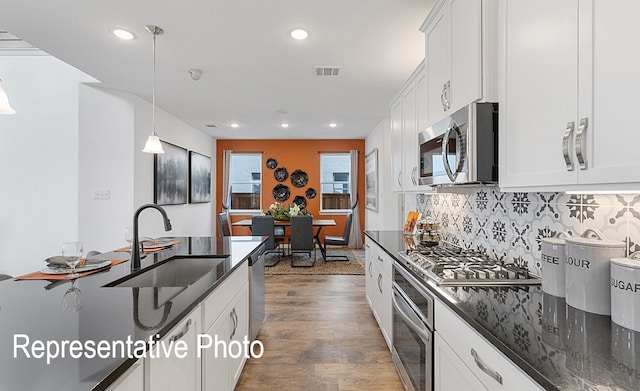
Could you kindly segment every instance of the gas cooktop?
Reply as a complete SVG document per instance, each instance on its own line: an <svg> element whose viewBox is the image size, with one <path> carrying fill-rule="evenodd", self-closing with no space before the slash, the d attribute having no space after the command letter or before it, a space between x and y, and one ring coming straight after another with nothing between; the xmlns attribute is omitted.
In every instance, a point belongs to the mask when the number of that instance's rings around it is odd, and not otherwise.
<svg viewBox="0 0 640 391"><path fill-rule="evenodd" d="M431 247L418 245L414 249L399 253L404 265L426 281L430 280L438 285L447 286L475 286L482 285L486 286L507 285L541 285L541 278L531 273L524 267L511 263L506 263L494 260L483 254L472 250L465 250L448 243L441 243L440 245Z"/></svg>

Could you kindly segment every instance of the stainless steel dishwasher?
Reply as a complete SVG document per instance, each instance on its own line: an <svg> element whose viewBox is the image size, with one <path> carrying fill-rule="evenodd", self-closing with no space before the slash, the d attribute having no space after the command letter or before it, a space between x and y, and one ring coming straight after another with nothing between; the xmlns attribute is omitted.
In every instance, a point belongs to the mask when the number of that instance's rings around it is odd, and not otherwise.
<svg viewBox="0 0 640 391"><path fill-rule="evenodd" d="M262 325L265 315L265 260L264 256L265 246L263 243L261 246L249 255L249 304L250 322L249 326L250 334L250 339L254 341Z"/></svg>

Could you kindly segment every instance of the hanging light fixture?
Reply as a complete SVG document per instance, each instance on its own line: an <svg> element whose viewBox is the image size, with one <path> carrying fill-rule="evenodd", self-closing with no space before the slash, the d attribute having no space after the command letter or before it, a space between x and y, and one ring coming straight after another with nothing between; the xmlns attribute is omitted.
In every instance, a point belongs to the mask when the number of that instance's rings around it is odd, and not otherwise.
<svg viewBox="0 0 640 391"><path fill-rule="evenodd" d="M0 78L0 114L15 114L16 112L11 106L8 101L8 97L2 86L2 81Z"/></svg>
<svg viewBox="0 0 640 391"><path fill-rule="evenodd" d="M155 97L156 81L156 36L164 33L163 29L154 25L148 25L144 28L153 35L153 69L152 76L153 80L152 101L152 133L148 138L142 151L147 153L158 154L164 153L160 140L156 132L156 121L155 117L156 109Z"/></svg>

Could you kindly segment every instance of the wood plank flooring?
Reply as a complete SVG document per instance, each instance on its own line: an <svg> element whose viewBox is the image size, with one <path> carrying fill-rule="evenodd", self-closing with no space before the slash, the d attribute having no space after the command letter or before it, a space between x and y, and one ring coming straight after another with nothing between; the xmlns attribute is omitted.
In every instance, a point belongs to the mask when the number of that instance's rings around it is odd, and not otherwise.
<svg viewBox="0 0 640 391"><path fill-rule="evenodd" d="M271 390L340 391L402 391L403 387L394 367L388 348L366 301L364 276L336 275L275 275L266 277L266 319L258 338L264 343L265 351L263 358L248 360L235 391Z"/></svg>

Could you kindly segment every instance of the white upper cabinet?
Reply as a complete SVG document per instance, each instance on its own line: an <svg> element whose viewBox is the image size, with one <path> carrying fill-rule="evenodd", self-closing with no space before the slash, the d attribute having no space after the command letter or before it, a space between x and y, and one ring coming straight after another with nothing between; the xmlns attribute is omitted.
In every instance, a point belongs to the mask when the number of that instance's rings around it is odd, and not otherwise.
<svg viewBox="0 0 640 391"><path fill-rule="evenodd" d="M391 105L391 115L390 120L391 130L391 183L393 191L402 191L403 158L402 127L402 98L400 95Z"/></svg>
<svg viewBox="0 0 640 391"><path fill-rule="evenodd" d="M419 186L419 155L418 132L426 128L427 106L426 76L424 62L416 68L391 105L392 169L393 191L432 191L431 186Z"/></svg>
<svg viewBox="0 0 640 391"><path fill-rule="evenodd" d="M424 122L429 126L468 104L477 101L495 101L497 97L495 88L497 31L495 27L497 9L493 0L440 0L434 7L421 28L425 33L425 48L427 87L427 116Z"/></svg>
<svg viewBox="0 0 640 391"><path fill-rule="evenodd" d="M631 115L640 103L637 92L640 88L640 79L634 75L640 67L640 40L624 28L635 23L635 15L640 14L640 2L633 0L604 1L596 0L550 1L502 0L500 4L500 23L504 46L501 51L500 90L500 187L506 190L530 189L556 190L597 188L605 186L623 189L640 183L640 160L636 156L640 133L634 127Z"/></svg>

